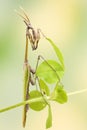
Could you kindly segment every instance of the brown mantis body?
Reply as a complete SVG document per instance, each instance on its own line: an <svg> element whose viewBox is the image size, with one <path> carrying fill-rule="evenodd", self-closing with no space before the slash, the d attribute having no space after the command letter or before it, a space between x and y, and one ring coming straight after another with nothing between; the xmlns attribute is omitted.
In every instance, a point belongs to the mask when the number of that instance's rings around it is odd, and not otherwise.
<svg viewBox="0 0 87 130"><path fill-rule="evenodd" d="M32 50L36 50L38 46L38 43L40 39L40 31L38 28L37 31L35 31L31 24L29 19L26 13L23 9L24 8L21 8L23 15L22 15L18 12L17 11L18 15L20 15L23 19L23 20L26 25L26 43L25 52L24 67L24 87L23 94L24 92L23 96L23 100L25 101L29 99L29 90L30 82L33 86L35 84L35 80L32 79L32 76L34 76L35 72L30 66L28 63L28 41L29 39L32 49ZM26 124L26 120L27 112L29 108L29 104L25 104L27 105L24 105L23 112L23 126L24 128Z"/></svg>

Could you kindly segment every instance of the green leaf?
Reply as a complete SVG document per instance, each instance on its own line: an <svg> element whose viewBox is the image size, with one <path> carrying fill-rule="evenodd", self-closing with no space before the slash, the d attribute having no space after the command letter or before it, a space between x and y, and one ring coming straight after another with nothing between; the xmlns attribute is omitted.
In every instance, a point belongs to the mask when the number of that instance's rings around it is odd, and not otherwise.
<svg viewBox="0 0 87 130"><path fill-rule="evenodd" d="M48 116L46 122L46 128L50 128L52 125L52 116L51 107L52 106L48 105Z"/></svg>
<svg viewBox="0 0 87 130"><path fill-rule="evenodd" d="M58 85L57 83L56 87L55 87L53 92L51 96L51 100L55 101L62 104L66 102L67 102L67 100L68 98L66 93L62 85L60 84Z"/></svg>
<svg viewBox="0 0 87 130"><path fill-rule="evenodd" d="M64 70L64 60L62 54L60 50L50 38L46 38L52 46L60 62Z"/></svg>
<svg viewBox="0 0 87 130"><path fill-rule="evenodd" d="M36 73L37 76L45 81L50 84L54 83L61 79L62 78L64 73L63 69L59 63L53 60L49 60L42 62L38 67Z"/></svg>
<svg viewBox="0 0 87 130"><path fill-rule="evenodd" d="M44 81L40 79L39 82L40 88L42 92L48 96L50 95L50 91L49 88Z"/></svg>
<svg viewBox="0 0 87 130"><path fill-rule="evenodd" d="M40 92L36 90L34 90L29 93L30 97L30 99L34 99L38 97L42 97L42 100L37 102L33 102L29 104L30 108L36 111L39 111L45 108L47 104L46 103L43 98Z"/></svg>

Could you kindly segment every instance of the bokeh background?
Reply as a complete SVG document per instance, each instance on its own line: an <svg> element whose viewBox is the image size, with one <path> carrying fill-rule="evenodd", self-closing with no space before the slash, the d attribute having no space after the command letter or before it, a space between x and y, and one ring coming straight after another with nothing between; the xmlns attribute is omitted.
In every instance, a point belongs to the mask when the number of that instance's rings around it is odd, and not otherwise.
<svg viewBox="0 0 87 130"><path fill-rule="evenodd" d="M25 36L25 26L20 17L15 13L15 9L19 10L19 7L22 6L28 13L31 21L35 28L41 28L45 34L53 40L58 45L62 52L65 60L66 70L65 74L63 78L63 83L67 92L75 91L87 88L87 0L0 0L0 109L7 106L17 103L22 101L23 85L23 64L24 58ZM69 96L69 99L67 103L63 105L52 103L53 125L49 130L87 130L87 92L76 95ZM24 130L22 127L22 107L21 107L8 111L4 113L0 113L0 130ZM47 117L47 108L40 112L37 112L30 110L28 114L27 123L25 130L45 130L45 121ZM46 59L56 59L55 53L47 41L46 42L42 36L39 46L38 50L32 54L31 48L29 48L30 53L29 54L29 59L30 63L34 68L36 63L36 59L39 54L43 55Z"/></svg>

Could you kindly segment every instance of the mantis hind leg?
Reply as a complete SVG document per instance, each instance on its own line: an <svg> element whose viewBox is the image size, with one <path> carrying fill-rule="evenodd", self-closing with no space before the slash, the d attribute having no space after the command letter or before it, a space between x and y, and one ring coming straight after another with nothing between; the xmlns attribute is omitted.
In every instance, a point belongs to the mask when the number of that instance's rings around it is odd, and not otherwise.
<svg viewBox="0 0 87 130"><path fill-rule="evenodd" d="M37 61L35 72L36 72L39 64L40 59L42 59L52 70L53 71L54 71L59 81L60 81L59 75L58 75L56 71L52 66L52 64L51 66L48 62L43 56L39 55Z"/></svg>

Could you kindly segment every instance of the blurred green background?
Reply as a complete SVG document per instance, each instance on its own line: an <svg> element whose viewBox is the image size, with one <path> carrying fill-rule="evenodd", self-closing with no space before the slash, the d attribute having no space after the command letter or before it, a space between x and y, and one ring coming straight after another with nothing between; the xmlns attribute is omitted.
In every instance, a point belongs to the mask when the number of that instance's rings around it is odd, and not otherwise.
<svg viewBox="0 0 87 130"><path fill-rule="evenodd" d="M23 64L24 58L25 36L25 26L20 17L15 13L15 9L19 10L19 7L22 6L28 13L32 24L36 28L41 28L45 34L53 40L58 45L62 52L64 56L66 68L66 71L63 79L63 83L67 92L70 92L87 88L87 35L87 0L24 0L0 0L0 109L2 108L22 101L23 85L22 86L23 76ZM87 92L81 94L75 95L69 97L68 103L63 105L52 103L53 121L53 126L49 130L87 130ZM0 130L23 130L22 125L22 107L20 107L10 111L0 114ZM28 114L27 123L25 130L45 130L45 122L47 115L47 109L42 110L44 111L39 112L35 112L30 110ZM30 53L29 54L29 59L30 63L34 68L36 63L36 59L39 53L49 60L49 58L56 59L55 54L52 49L48 42L47 42L42 38L40 41L38 50L31 54L31 48L29 48Z"/></svg>

